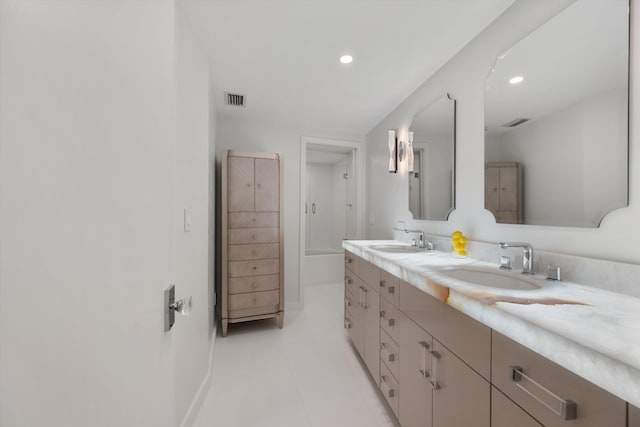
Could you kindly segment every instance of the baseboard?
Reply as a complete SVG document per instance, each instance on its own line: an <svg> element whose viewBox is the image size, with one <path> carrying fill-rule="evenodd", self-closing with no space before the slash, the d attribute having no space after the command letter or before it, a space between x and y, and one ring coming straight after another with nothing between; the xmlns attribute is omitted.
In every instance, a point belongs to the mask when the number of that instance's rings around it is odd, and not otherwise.
<svg viewBox="0 0 640 427"><path fill-rule="evenodd" d="M192 427L199 415L203 406L204 401L210 388L212 380L213 362L214 348L217 332L217 321L213 328L209 350L209 358L207 372L185 416L180 424L180 427Z"/></svg>

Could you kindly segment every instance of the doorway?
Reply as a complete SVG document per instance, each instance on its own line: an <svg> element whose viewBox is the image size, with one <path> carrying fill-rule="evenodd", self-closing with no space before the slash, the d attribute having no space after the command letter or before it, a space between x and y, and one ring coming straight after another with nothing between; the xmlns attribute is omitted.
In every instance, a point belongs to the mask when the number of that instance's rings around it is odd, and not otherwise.
<svg viewBox="0 0 640 427"><path fill-rule="evenodd" d="M360 142L303 137L301 151L301 229L300 282L302 286L316 284L341 282L344 274L342 240L362 238L362 198L365 192L360 189L364 182L362 169L363 148Z"/></svg>

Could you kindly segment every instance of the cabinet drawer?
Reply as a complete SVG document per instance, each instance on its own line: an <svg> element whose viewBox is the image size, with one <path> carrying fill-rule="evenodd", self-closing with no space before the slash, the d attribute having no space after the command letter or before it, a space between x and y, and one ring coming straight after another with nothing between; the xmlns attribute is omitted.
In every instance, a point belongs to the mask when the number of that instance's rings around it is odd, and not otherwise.
<svg viewBox="0 0 640 427"><path fill-rule="evenodd" d="M494 387L491 388L491 427L543 427L543 426L504 395L504 394Z"/></svg>
<svg viewBox="0 0 640 427"><path fill-rule="evenodd" d="M270 291L256 292L241 294L229 295L228 300L229 310L246 310L252 308L271 306L279 304L279 291L275 290Z"/></svg>
<svg viewBox="0 0 640 427"><path fill-rule="evenodd" d="M279 243L279 228L237 228L228 230L228 244L245 244L268 243Z"/></svg>
<svg viewBox="0 0 640 427"><path fill-rule="evenodd" d="M459 357L472 368L486 379L489 379L491 364L491 329L481 323L462 313L406 282L400 280L400 309L410 318Z"/></svg>
<svg viewBox="0 0 640 427"><path fill-rule="evenodd" d="M349 252L346 252L345 261L346 267L350 270L366 283L371 286L377 291L380 278L380 269L376 266L365 260Z"/></svg>
<svg viewBox="0 0 640 427"><path fill-rule="evenodd" d="M350 293L354 296L358 295L357 294L357 289L356 280L353 274L353 273L348 270L345 270L344 282L345 286L345 291Z"/></svg>
<svg viewBox="0 0 640 427"><path fill-rule="evenodd" d="M229 267L228 269L229 273L229 277L243 277L248 276L271 275L279 273L279 260L255 260L251 261L233 261L228 263Z"/></svg>
<svg viewBox="0 0 640 427"><path fill-rule="evenodd" d="M250 277L228 278L228 294L230 295L250 292L272 290L277 290L279 287L279 275L256 276Z"/></svg>
<svg viewBox="0 0 640 427"><path fill-rule="evenodd" d="M282 308L278 305L269 305L271 306L266 306L250 308L241 310L230 310L228 314L228 318L231 323L242 321L246 321L246 318L255 318L257 315L260 318L274 317L278 315L279 311L281 312Z"/></svg>
<svg viewBox="0 0 640 427"><path fill-rule="evenodd" d="M387 367L396 379L399 378L399 347L390 337L384 330L380 330L380 359Z"/></svg>
<svg viewBox="0 0 640 427"><path fill-rule="evenodd" d="M493 331L492 348L493 357L492 366L492 383L518 405L547 427L578 425L582 427L624 427L626 423L626 403L589 382L499 333ZM564 420L563 412L571 413L570 401L575 403L576 420L570 421Z"/></svg>
<svg viewBox="0 0 640 427"><path fill-rule="evenodd" d="M380 377L379 386L381 391L387 402L396 416L397 418L399 414L398 410L399 386L397 380L393 376L388 368L384 364L380 364Z"/></svg>
<svg viewBox="0 0 640 427"><path fill-rule="evenodd" d="M399 312L398 308L393 305L385 299L381 299L380 320L380 324L382 329L388 334L390 338L396 342L400 341L399 340L399 327L398 329Z"/></svg>
<svg viewBox="0 0 640 427"><path fill-rule="evenodd" d="M380 287L379 291L382 296L388 301L397 306L399 305L399 279L391 274L383 270L380 270L380 282L379 280Z"/></svg>
<svg viewBox="0 0 640 427"><path fill-rule="evenodd" d="M228 245L228 260L231 261L245 260L266 259L272 259L279 258L279 243L269 243L265 244L245 245Z"/></svg>
<svg viewBox="0 0 640 427"><path fill-rule="evenodd" d="M228 226L231 228L269 228L267 227L275 228L279 227L279 213L267 213L245 212L229 212L228 217Z"/></svg>
<svg viewBox="0 0 640 427"><path fill-rule="evenodd" d="M629 427L640 427L640 409L633 406L629 404L628 426Z"/></svg>

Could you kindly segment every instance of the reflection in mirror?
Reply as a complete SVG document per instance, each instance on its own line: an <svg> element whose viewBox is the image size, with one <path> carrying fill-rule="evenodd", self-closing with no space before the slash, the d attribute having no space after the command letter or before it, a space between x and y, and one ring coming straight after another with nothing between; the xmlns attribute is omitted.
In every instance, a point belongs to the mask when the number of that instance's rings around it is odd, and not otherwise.
<svg viewBox="0 0 640 427"><path fill-rule="evenodd" d="M414 219L431 220L446 220L455 206L455 101L448 95L444 95L414 117L410 129L413 133L414 169L409 174L409 209Z"/></svg>
<svg viewBox="0 0 640 427"><path fill-rule="evenodd" d="M629 0L578 0L500 56L486 82L485 97L485 208L493 212L497 222L588 227L597 227L608 212L628 205L628 88Z"/></svg>

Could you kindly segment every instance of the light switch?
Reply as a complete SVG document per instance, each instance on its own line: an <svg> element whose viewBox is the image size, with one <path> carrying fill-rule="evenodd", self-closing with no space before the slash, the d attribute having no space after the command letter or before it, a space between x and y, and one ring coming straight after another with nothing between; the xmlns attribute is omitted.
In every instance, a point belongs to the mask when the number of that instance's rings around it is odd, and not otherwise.
<svg viewBox="0 0 640 427"><path fill-rule="evenodd" d="M190 213L188 208L184 208L184 232L190 232L191 230L191 213Z"/></svg>

